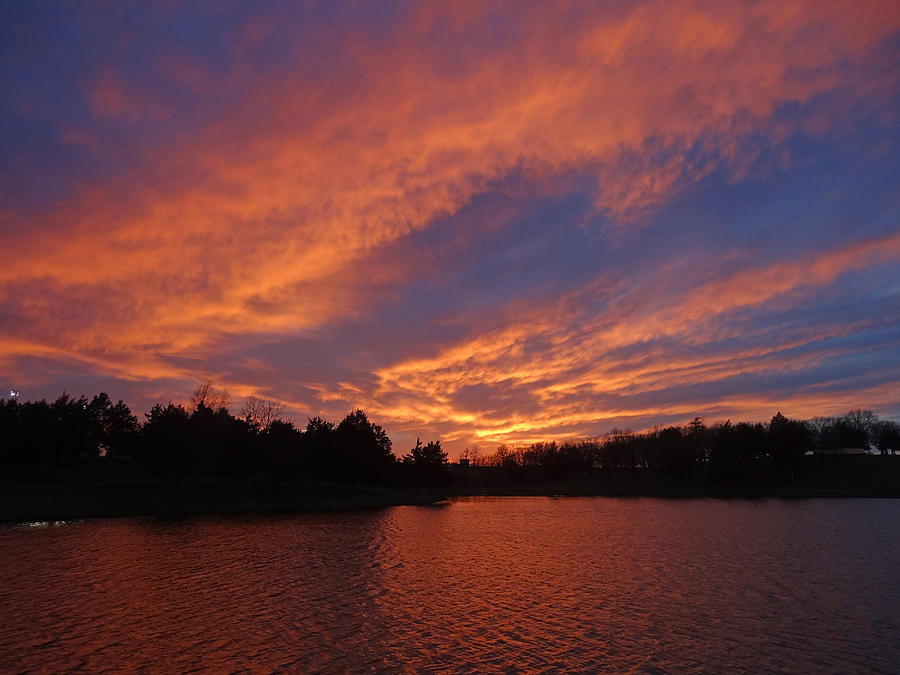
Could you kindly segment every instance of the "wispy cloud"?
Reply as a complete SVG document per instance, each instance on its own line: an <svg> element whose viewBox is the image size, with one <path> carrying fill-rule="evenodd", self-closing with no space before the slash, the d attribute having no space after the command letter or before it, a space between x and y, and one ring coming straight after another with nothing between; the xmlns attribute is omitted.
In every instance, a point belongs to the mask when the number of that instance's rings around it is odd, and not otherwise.
<svg viewBox="0 0 900 675"><path fill-rule="evenodd" d="M896 205L880 193L847 195L843 203L867 200L871 220L821 223L823 238L781 260L759 246L754 223L717 222L714 208L684 230L715 241L716 251L672 235L664 220L679 203L707 184L756 188L777 176L813 177L814 169L796 159L838 147L851 158L895 142L899 14L895 3L643 3L615 6L578 4L519 3L504 9L477 3L394 5L349 11L278 4L213 13L191 7L147 6L143 22L84 4L53 17L20 18L34 44L13 39L5 49L8 64L40 77L3 79L8 166L21 165L0 217L0 316L4 318L0 374L38 383L41 359L53 359L127 389L219 376L236 392L267 393L310 415L351 404L370 408L400 430L425 425L449 439L491 441L568 431L595 432L615 416L648 419L721 406L703 396L702 385L757 372L798 368L818 350L799 356L789 350L841 333L820 298L821 318L807 317L803 337L767 321L828 291L846 297L842 279L897 263ZM276 345L352 341L354 325L378 341L394 330L394 347L369 351L370 363L316 346L327 372L316 373ZM540 251L579 241L612 252L606 271L540 257ZM614 406L608 399L660 387L697 384L689 400ZM571 213L550 210L518 241L516 226L528 209L572 202ZM501 279L490 271L509 268L515 255L533 267ZM765 328L747 346L748 312ZM812 400L813 379L790 396ZM111 36L101 47L87 38L97 29ZM66 72L52 68L64 52L72 59ZM258 353L235 363L236 353L256 344ZM872 326L862 311L845 325ZM869 279L856 281L866 298L874 290ZM438 303L429 288L450 282ZM783 217L783 203L757 219ZM490 231L492 251L474 250ZM492 300L463 302L462 292ZM433 303L422 313L416 293ZM727 410L742 410L736 393ZM696 193L705 206L715 197Z"/></svg>

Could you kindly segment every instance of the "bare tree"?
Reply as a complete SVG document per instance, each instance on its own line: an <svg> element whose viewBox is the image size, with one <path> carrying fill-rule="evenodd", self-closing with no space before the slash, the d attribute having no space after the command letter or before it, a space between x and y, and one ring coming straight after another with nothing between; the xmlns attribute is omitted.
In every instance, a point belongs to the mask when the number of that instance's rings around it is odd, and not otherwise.
<svg viewBox="0 0 900 675"><path fill-rule="evenodd" d="M889 453L893 455L900 449L900 424L890 420L879 420L873 424L873 434L875 444L881 454L885 455Z"/></svg>
<svg viewBox="0 0 900 675"><path fill-rule="evenodd" d="M207 381L197 386L192 395L190 403L193 409L198 409L201 405L212 410L217 411L223 408L227 410L231 403L229 393L223 389L218 389L211 379Z"/></svg>
<svg viewBox="0 0 900 675"><path fill-rule="evenodd" d="M284 406L280 403L276 401L251 396L247 398L241 408L241 415L249 422L253 424L257 424L261 430L265 430L269 428L274 421L283 421L284 413Z"/></svg>
<svg viewBox="0 0 900 675"><path fill-rule="evenodd" d="M479 456L479 448L476 446L469 448L465 448L458 456L459 460L468 460L470 466L478 466Z"/></svg>
<svg viewBox="0 0 900 675"><path fill-rule="evenodd" d="M810 419L807 423L814 436L815 441L818 448L824 448L827 441L830 431L833 427L836 421L834 417L818 416Z"/></svg>
<svg viewBox="0 0 900 675"><path fill-rule="evenodd" d="M870 410L857 408L848 412L844 417L848 425L855 431L859 441L867 452L869 451L872 438L872 429L875 422L877 422L877 416Z"/></svg>

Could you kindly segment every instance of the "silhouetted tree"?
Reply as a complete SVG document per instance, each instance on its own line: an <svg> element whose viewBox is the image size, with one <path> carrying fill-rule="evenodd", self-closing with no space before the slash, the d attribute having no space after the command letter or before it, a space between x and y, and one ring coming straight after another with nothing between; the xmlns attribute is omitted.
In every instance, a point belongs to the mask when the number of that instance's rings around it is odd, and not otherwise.
<svg viewBox="0 0 900 675"><path fill-rule="evenodd" d="M319 417L308 418L307 425L301 439L301 461L307 472L314 476L321 477L332 477L337 478L341 469L341 461L335 449L334 436L334 424Z"/></svg>
<svg viewBox="0 0 900 675"><path fill-rule="evenodd" d="M813 447L810 431L804 422L788 419L779 412L771 420L768 431L768 442L770 454L776 469L790 477L793 482L799 473L804 454Z"/></svg>
<svg viewBox="0 0 900 675"><path fill-rule="evenodd" d="M329 438L334 431L334 424L319 417L308 418L308 423L305 432L306 436L313 439L322 440Z"/></svg>
<svg viewBox="0 0 900 675"><path fill-rule="evenodd" d="M186 469L191 448L190 416L183 406L170 403L166 407L159 404L154 405L150 412L145 414L146 418L141 430L143 440L140 455L150 465L163 472L180 473Z"/></svg>
<svg viewBox="0 0 900 675"><path fill-rule="evenodd" d="M281 417L278 403L251 398L242 410L244 419L234 417L227 411L227 397L208 382L197 389L192 410L179 405L154 405L141 427L123 400L114 404L106 393L75 398L65 393L53 401L24 402L0 399L0 463L10 475L49 478L84 477L84 470L70 471L70 466L99 467L102 463L94 460L103 448L111 455L134 455L136 468L142 465L152 472L175 475L248 477L262 473L274 478L283 475L309 475L344 482L386 483L400 481L421 485L439 486L449 479L447 456L438 441L415 445L399 464L391 452L391 442L381 425L373 424L361 409L349 413L338 426L318 417L310 418L303 433ZM463 453L480 469L467 474L484 484L565 478L596 471L608 472L608 479L620 479L622 470L677 482L693 481L706 474L713 480L735 480L777 474L796 480L803 466L805 452L811 448L877 447L882 454L895 453L900 446L900 425L860 408L838 417L818 417L808 423L775 414L769 424L724 422L708 428L699 416L683 427L656 428L640 433L615 429L598 439L539 442L523 447L499 446L494 454L481 458L474 448ZM847 465L834 458L835 473Z"/></svg>
<svg viewBox="0 0 900 675"><path fill-rule="evenodd" d="M600 457L600 464L603 469L612 470L629 468L634 469L638 464L638 454L639 450L637 436L630 430L621 430L614 428L603 437Z"/></svg>
<svg viewBox="0 0 900 675"><path fill-rule="evenodd" d="M480 449L476 446L469 448L465 448L463 452L459 456L459 460L468 460L470 466L472 467L479 466L480 454Z"/></svg>
<svg viewBox="0 0 900 675"><path fill-rule="evenodd" d="M873 428L873 432L874 442L881 455L891 454L895 454L900 447L900 426L895 422L887 420L879 420L874 423Z"/></svg>
<svg viewBox="0 0 900 675"><path fill-rule="evenodd" d="M440 441L431 441L424 445L417 439L416 445L402 460L403 466L406 470L408 480L417 485L434 486L443 485L450 481L449 466L447 453L442 450Z"/></svg>
<svg viewBox="0 0 900 675"><path fill-rule="evenodd" d="M734 479L738 473L738 452L734 442L734 430L729 420L713 428L712 435L713 440L710 451L710 468L712 477L716 479Z"/></svg>
<svg viewBox="0 0 900 675"><path fill-rule="evenodd" d="M766 451L767 444L765 428L760 424L751 424L744 422L732 425L730 420L711 429L710 464L711 478L718 480L734 480L748 477Z"/></svg>
<svg viewBox="0 0 900 675"><path fill-rule="evenodd" d="M92 442L111 456L129 454L134 448L137 442L139 429L137 417L132 414L128 406L121 399L114 405L106 393L102 392L92 399L87 408L95 436Z"/></svg>
<svg viewBox="0 0 900 675"><path fill-rule="evenodd" d="M29 402L20 406L21 440L21 448L23 460L34 468L57 465L60 459L57 455L56 435L56 415L48 402L43 399L36 402Z"/></svg>
<svg viewBox="0 0 900 675"><path fill-rule="evenodd" d="M66 464L75 463L81 456L96 456L98 451L97 440L98 433L94 422L88 409L88 399L84 396L74 399L64 392L51 406L54 417L54 435L55 455L58 462Z"/></svg>
<svg viewBox="0 0 900 675"><path fill-rule="evenodd" d="M685 437L686 441L690 447L694 462L704 462L708 459L709 449L709 433L701 417L695 417L685 428Z"/></svg>
<svg viewBox="0 0 900 675"><path fill-rule="evenodd" d="M867 410L857 408L848 412L844 417L847 425L851 431L852 435L853 443L852 447L858 447L863 448L868 452L870 445L870 438L873 424L876 422L877 418L871 410Z"/></svg>
<svg viewBox="0 0 900 675"><path fill-rule="evenodd" d="M303 471L302 454L302 433L289 421L275 420L269 423L259 438L262 462L260 468L267 472L286 472L291 475L295 475Z"/></svg>
<svg viewBox="0 0 900 675"><path fill-rule="evenodd" d="M593 458L592 443L589 441L567 441L560 444L558 448L558 459L555 468L559 475L568 476L588 472L593 468Z"/></svg>
<svg viewBox="0 0 900 675"><path fill-rule="evenodd" d="M241 408L241 416L249 423L256 426L262 431L267 430L272 423L278 421L282 421L284 416L284 408L282 404L276 401L251 396L247 398Z"/></svg>
<svg viewBox="0 0 900 675"><path fill-rule="evenodd" d="M807 423L813 442L815 448L824 449L834 447L839 447L833 438L832 430L835 422L835 418L822 416L818 416L810 419Z"/></svg>
<svg viewBox="0 0 900 675"><path fill-rule="evenodd" d="M346 416L336 428L334 434L334 443L339 457L344 464L346 475L356 481L385 480L395 461L391 448L391 441L381 426L370 422L364 410L357 409Z"/></svg>
<svg viewBox="0 0 900 675"><path fill-rule="evenodd" d="M661 457L661 464L664 471L671 476L679 480L689 480L693 473L695 460L693 447L681 428L673 426L668 426L659 431L655 438L655 443L659 449L656 454Z"/></svg>
<svg viewBox="0 0 900 675"><path fill-rule="evenodd" d="M221 409L228 409L230 405L230 397L227 391L219 388L214 384L212 380L207 380L195 388L190 401L192 411L197 410L200 406L204 406L212 411L217 412Z"/></svg>
<svg viewBox="0 0 900 675"><path fill-rule="evenodd" d="M21 417L21 406L16 399L0 399L0 464L4 465L21 464L25 462L24 451L24 441Z"/></svg>
<svg viewBox="0 0 900 675"><path fill-rule="evenodd" d="M192 469L194 473L204 475L220 475L237 476L251 474L262 469L258 458L253 456L253 438L255 429L246 422L230 415L224 406L214 410L201 403L191 415L190 422L192 444L189 456L193 461Z"/></svg>

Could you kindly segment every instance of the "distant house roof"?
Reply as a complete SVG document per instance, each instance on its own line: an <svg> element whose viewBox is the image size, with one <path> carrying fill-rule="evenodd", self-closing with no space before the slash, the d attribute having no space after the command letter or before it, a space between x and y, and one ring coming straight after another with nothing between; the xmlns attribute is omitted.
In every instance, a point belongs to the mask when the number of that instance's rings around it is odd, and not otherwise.
<svg viewBox="0 0 900 675"><path fill-rule="evenodd" d="M863 448L827 448L823 449L817 449L816 452L828 455L863 455L867 454L867 450Z"/></svg>

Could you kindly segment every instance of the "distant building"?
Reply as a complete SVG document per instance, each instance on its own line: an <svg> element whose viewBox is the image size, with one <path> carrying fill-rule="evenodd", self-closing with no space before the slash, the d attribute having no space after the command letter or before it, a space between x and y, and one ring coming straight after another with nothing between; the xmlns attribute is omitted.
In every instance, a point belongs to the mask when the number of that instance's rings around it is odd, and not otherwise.
<svg viewBox="0 0 900 675"><path fill-rule="evenodd" d="M827 448L823 449L817 449L816 454L831 455L852 456L869 454L867 450L863 448Z"/></svg>

